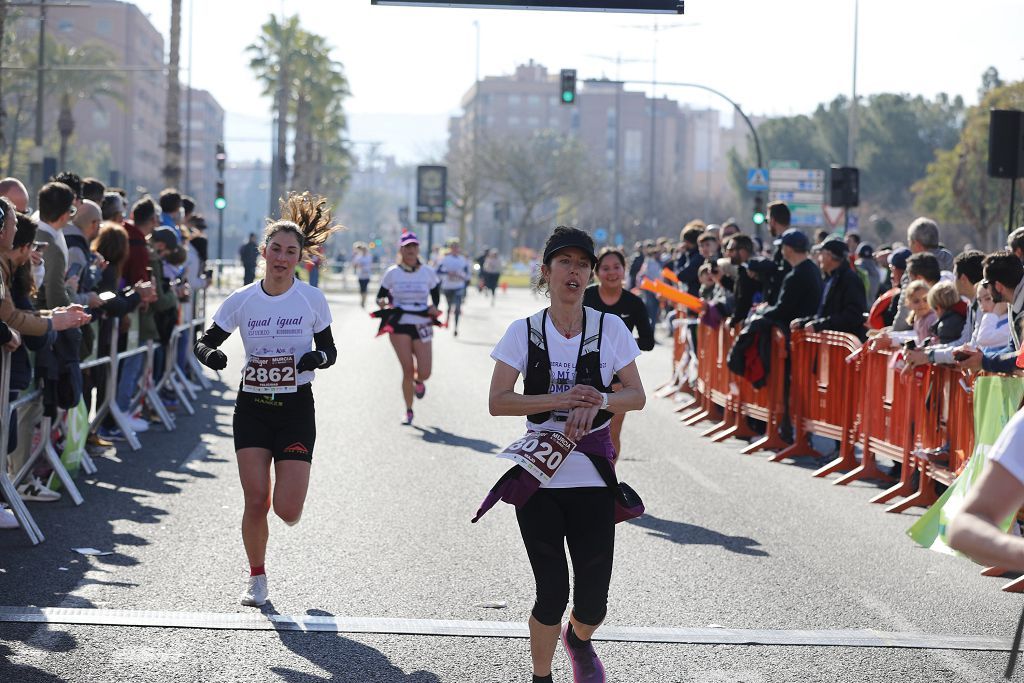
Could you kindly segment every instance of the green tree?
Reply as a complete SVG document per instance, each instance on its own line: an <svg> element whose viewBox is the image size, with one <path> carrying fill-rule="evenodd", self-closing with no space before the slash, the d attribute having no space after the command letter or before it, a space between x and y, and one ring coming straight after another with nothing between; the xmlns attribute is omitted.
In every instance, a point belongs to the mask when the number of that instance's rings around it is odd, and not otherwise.
<svg viewBox="0 0 1024 683"><path fill-rule="evenodd" d="M942 222L968 224L973 228L980 244L984 246L992 246L999 228L1005 225L1009 212L1009 183L1004 179L990 178L987 174L989 109L1024 109L1024 81L989 88L978 106L969 109L958 141L953 149L937 151L923 178L912 187L916 209ZM993 81L990 68L983 78L983 88ZM1018 182L1018 192L1024 191L1024 183Z"/></svg>
<svg viewBox="0 0 1024 683"><path fill-rule="evenodd" d="M47 53L46 62L49 67L45 83L47 96L57 99L59 112L57 126L60 137L59 158L59 168L66 168L68 142L75 129L74 106L81 100L89 100L102 109L105 99L121 105L124 99L121 88L124 81L124 75L114 69L117 61L112 51L98 43L89 43L78 46L68 46L47 40Z"/></svg>

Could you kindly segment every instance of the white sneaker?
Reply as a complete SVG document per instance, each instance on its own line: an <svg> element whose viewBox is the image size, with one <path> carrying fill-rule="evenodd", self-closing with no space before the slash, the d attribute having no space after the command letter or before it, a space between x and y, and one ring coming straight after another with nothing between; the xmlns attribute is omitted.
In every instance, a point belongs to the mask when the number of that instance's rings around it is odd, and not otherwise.
<svg viewBox="0 0 1024 683"><path fill-rule="evenodd" d="M0 506L0 529L12 529L20 527L18 520L10 510L5 507Z"/></svg>
<svg viewBox="0 0 1024 683"><path fill-rule="evenodd" d="M129 425L133 431L137 433L146 432L149 427L149 423L145 420L141 419L137 417L129 417L128 420Z"/></svg>
<svg viewBox="0 0 1024 683"><path fill-rule="evenodd" d="M61 499L61 494L48 488L42 483L38 477L33 476L28 482L18 487L18 492L22 500L32 502L53 502Z"/></svg>
<svg viewBox="0 0 1024 683"><path fill-rule="evenodd" d="M247 606L261 606L268 600L268 587L267 578L264 573L263 575L249 576L247 587L241 599L241 604Z"/></svg>

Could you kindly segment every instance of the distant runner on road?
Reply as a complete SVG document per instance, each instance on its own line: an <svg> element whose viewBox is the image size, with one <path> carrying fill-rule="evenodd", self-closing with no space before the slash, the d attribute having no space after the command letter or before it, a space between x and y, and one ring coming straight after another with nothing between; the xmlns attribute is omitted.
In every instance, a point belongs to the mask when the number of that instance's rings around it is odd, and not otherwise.
<svg viewBox="0 0 1024 683"><path fill-rule="evenodd" d="M536 581L537 593L529 624L534 683L551 683L551 663L560 636L570 660L575 683L604 683L604 668L591 643L591 637L605 618L612 569L616 521L637 516L642 510L619 518L620 487L615 478L609 423L612 415L644 408L645 396L635 361L641 352L622 319L583 306L583 294L597 261L591 236L576 228L558 227L546 242L538 287L551 300L550 307L512 324L490 354L495 361L488 404L492 415L526 416L527 436L505 449L523 456L489 493L474 521L499 499L516 504L518 523ZM561 623L569 598L569 574L565 551L567 543L574 573L573 607L567 625ZM616 372L623 386L620 392L607 393ZM518 376L523 375L524 394L515 392Z"/></svg>
<svg viewBox="0 0 1024 683"><path fill-rule="evenodd" d="M433 328L440 299L440 283L434 270L420 261L420 244L416 235L410 231L400 237L399 261L384 273L377 296L377 304L382 307L390 305L402 313L391 327L389 337L402 369L402 392L406 407L403 423L409 425L413 423L414 413L412 407L414 396L421 400L426 393L425 381L430 377L432 368L432 348Z"/></svg>
<svg viewBox="0 0 1024 683"><path fill-rule="evenodd" d="M247 354L233 419L234 442L245 505L242 518L242 536L251 571L241 604L251 606L264 605L269 595L264 564L269 531L266 517L272 505L275 513L288 525L298 524L304 506L316 434L314 402L311 387L315 370L333 366L337 354L330 326L332 317L323 292L295 278L296 266L317 250L337 228L323 198L306 194L292 194L282 206L282 218L267 226L259 254L267 261L265 278L233 292L216 311L212 325L195 344L196 358L215 371L226 368L227 356L217 348L238 328ZM271 488L270 465L274 466L276 484Z"/></svg>
<svg viewBox="0 0 1024 683"><path fill-rule="evenodd" d="M466 294L466 290L471 278L471 269L469 260L460 252L460 243L456 240L452 240L449 244L449 253L442 258L438 270L438 275L441 279L441 284L447 305L445 321L447 327L454 312L454 323L453 336L458 336L458 328L461 315L461 306Z"/></svg>

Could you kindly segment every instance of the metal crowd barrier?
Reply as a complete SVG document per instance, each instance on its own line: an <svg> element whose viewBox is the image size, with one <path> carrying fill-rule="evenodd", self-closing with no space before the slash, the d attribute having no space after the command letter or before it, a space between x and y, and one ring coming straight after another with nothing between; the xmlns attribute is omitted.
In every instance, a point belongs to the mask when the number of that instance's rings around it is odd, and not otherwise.
<svg viewBox="0 0 1024 683"><path fill-rule="evenodd" d="M188 319L174 327L169 343L165 346L165 362L161 379L157 384L152 379L157 344L150 340L145 345L118 353L119 324L111 324L109 354L82 362L80 368L91 370L94 390L104 396L89 419L89 433L93 433L109 414L133 451L141 450L141 443L128 418L145 403L156 415L168 431L175 429L175 421L161 400L160 390L171 390L189 415L196 413L192 403L198 396L198 389L208 390L212 386L194 355L189 351L185 357L200 385L193 385L177 362L177 349L182 342L191 349L195 335L204 328L206 315L206 290L199 290L190 305L182 306L189 314ZM38 423L40 442L33 446L25 463L18 472L10 473L8 463L9 438L12 421L18 410L43 399L39 389L26 390L14 401L10 401L11 353L3 349L0 358L0 492L32 544L36 545L46 539L17 491L17 487L33 470L40 458L45 458L76 506L83 503L84 499L54 446L52 435L55 420L44 415ZM119 408L116 400L121 360L138 355L145 356L139 383L127 413ZM87 474L95 474L98 469L84 447L81 454L81 466ZM63 422L65 411L58 411L57 425Z"/></svg>

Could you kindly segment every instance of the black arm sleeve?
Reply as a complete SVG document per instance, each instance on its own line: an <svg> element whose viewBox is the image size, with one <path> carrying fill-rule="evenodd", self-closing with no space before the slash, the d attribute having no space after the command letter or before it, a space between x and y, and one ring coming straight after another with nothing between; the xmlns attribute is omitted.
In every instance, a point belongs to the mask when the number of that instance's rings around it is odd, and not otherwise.
<svg viewBox="0 0 1024 683"><path fill-rule="evenodd" d="M630 300L635 302L632 313L638 335L637 342L641 351L649 351L653 349L655 345L654 331L652 327L645 308L640 298Z"/></svg>
<svg viewBox="0 0 1024 683"><path fill-rule="evenodd" d="M434 307L436 308L439 306L441 293L440 283L430 290L430 294Z"/></svg>
<svg viewBox="0 0 1024 683"><path fill-rule="evenodd" d="M392 298L389 290L382 286L379 290L376 296L376 299L386 299L391 302Z"/></svg>
<svg viewBox="0 0 1024 683"><path fill-rule="evenodd" d="M326 363L318 367L321 369L329 367L335 363L337 358L337 351L330 326L323 330L314 334L315 349L320 352L323 352L327 359Z"/></svg>
<svg viewBox="0 0 1024 683"><path fill-rule="evenodd" d="M196 342L194 346L194 352L197 358L206 365L209 357L231 334L225 331L214 323L213 323Z"/></svg>

